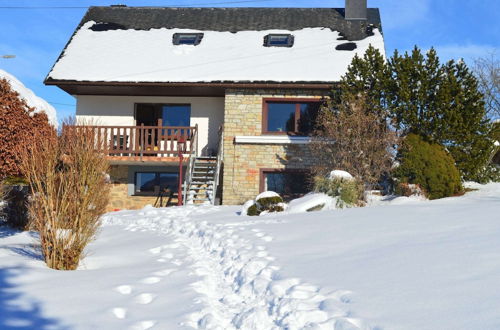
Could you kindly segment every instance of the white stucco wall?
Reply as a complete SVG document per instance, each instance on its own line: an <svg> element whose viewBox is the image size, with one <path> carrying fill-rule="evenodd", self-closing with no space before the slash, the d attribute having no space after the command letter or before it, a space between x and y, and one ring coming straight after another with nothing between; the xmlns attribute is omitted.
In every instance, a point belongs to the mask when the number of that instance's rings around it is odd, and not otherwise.
<svg viewBox="0 0 500 330"><path fill-rule="evenodd" d="M98 125L127 126L131 126L136 125L134 117L134 109L136 103L170 103L191 104L191 126L198 124L198 145L200 151L204 151L208 148L216 150L218 142L218 132L219 126L223 124L224 110L224 97L168 97L134 96L107 96L77 95L77 108L76 115L77 119L90 120Z"/></svg>

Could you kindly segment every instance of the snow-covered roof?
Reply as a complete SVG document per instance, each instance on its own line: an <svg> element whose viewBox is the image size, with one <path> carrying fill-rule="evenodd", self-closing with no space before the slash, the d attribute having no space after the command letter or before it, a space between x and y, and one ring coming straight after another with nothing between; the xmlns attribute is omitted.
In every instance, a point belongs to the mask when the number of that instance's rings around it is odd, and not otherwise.
<svg viewBox="0 0 500 330"><path fill-rule="evenodd" d="M24 99L29 107L34 108L33 114L34 113L42 112L46 113L49 121L54 127L57 127L57 119L56 112L55 108L48 103L48 102L34 94L32 90L28 88L20 81L14 76L0 69L0 79L6 79L10 84L12 89L18 93L19 93L20 97Z"/></svg>
<svg viewBox="0 0 500 330"><path fill-rule="evenodd" d="M338 81L356 53L363 54L370 44L384 52L384 43L380 28L378 10L370 9L368 22L349 22L344 19L339 10L333 9L269 8L186 8L182 9L168 8L126 8L95 7L90 9L48 76L46 81L109 82L160 82L164 83L181 82L288 82L331 82ZM275 34L292 34L294 38L294 47L263 47L264 36ZM174 45L172 41L174 33L191 33L204 33L200 45ZM356 43L356 49L352 51L335 49L347 43Z"/></svg>

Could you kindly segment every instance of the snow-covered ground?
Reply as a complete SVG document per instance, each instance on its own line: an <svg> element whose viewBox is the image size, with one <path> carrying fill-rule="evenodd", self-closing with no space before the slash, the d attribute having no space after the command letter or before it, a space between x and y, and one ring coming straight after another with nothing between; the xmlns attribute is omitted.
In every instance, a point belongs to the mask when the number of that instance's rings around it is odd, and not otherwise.
<svg viewBox="0 0 500 330"><path fill-rule="evenodd" d="M87 257L76 272L60 272L47 269L41 260L31 233L17 233L0 228L0 329L180 329L184 328L229 329L398 329L500 329L500 184L489 184L464 196L433 201L405 198L377 202L377 206L306 213L269 214L258 217L238 216L239 207L195 206L115 212L105 216L103 228L97 240L89 246Z"/></svg>

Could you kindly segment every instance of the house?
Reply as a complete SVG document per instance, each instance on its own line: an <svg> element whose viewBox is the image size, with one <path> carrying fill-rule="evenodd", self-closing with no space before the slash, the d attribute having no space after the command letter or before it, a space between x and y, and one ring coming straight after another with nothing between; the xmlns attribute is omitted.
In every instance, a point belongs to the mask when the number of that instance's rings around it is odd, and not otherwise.
<svg viewBox="0 0 500 330"><path fill-rule="evenodd" d="M184 202L205 202L229 204L242 203L264 190L273 190L289 196L305 193L305 175L314 161L309 151L311 121L321 102L345 72L355 54L363 54L370 44L385 53L379 10L368 8L366 0L346 0L346 8L177 8L112 6L108 7L90 7L45 80L45 84L57 86L77 99L77 120L93 127L100 148L108 154L112 165L111 176L113 183L111 208L136 208L171 196L173 202L179 195Z"/></svg>

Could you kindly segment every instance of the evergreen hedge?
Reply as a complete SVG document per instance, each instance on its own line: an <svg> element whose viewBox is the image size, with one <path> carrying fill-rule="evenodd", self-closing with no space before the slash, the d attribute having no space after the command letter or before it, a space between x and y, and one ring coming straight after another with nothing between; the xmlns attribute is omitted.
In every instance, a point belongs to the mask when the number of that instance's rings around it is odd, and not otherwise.
<svg viewBox="0 0 500 330"><path fill-rule="evenodd" d="M428 199L434 199L446 197L458 194L463 190L461 182L460 173L456 166L453 157L446 151L444 147L436 143L427 142L423 137L415 134L409 134L403 141L399 152L398 159L400 163L394 174L397 179L403 183L417 184L421 186L427 194Z"/></svg>

